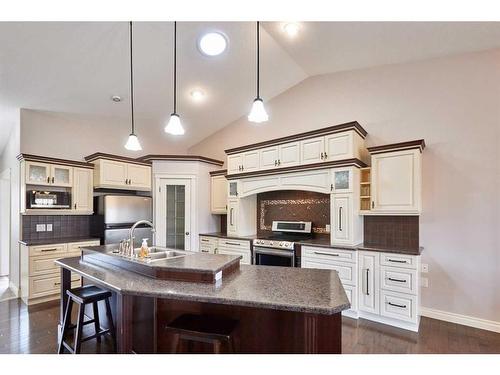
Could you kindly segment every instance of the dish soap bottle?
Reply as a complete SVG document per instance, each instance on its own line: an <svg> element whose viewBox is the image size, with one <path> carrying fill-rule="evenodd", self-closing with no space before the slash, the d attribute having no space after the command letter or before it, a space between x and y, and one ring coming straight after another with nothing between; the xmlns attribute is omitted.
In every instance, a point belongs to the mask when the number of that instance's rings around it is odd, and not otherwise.
<svg viewBox="0 0 500 375"><path fill-rule="evenodd" d="M145 237L142 241L142 243L139 256L142 258L148 257L149 255L149 250L147 242L148 239L146 238Z"/></svg>

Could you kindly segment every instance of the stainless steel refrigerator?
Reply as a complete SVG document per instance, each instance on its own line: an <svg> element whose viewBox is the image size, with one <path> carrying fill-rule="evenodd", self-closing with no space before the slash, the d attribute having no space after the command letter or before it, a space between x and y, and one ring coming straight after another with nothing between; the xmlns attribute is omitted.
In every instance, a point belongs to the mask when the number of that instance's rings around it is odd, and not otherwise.
<svg viewBox="0 0 500 375"><path fill-rule="evenodd" d="M107 244L119 243L122 239L128 239L129 234L129 230L134 223L140 220L147 220L152 221L152 198L143 196L115 195L102 195L95 198L94 205L96 213L93 218L92 229L92 234L102 239L100 243ZM151 247L153 239L151 228L143 225L136 228L134 232L134 246L140 246L143 238L148 238L148 243Z"/></svg>

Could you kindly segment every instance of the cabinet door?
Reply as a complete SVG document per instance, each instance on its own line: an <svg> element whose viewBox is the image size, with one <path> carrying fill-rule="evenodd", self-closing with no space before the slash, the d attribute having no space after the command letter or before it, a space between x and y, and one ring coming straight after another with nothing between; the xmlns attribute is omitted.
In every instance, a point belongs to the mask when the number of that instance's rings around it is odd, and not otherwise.
<svg viewBox="0 0 500 375"><path fill-rule="evenodd" d="M26 184L46 185L50 185L51 181L51 175L50 164L47 164L35 162L31 162L27 161L25 167L26 165Z"/></svg>
<svg viewBox="0 0 500 375"><path fill-rule="evenodd" d="M259 170L260 152L259 150L255 150L253 151L249 151L244 153L243 156L243 167L242 171L245 172L249 172Z"/></svg>
<svg viewBox="0 0 500 375"><path fill-rule="evenodd" d="M151 167L142 165L132 164L127 164L127 173L128 183L129 187L134 188L140 190L151 190Z"/></svg>
<svg viewBox="0 0 500 375"><path fill-rule="evenodd" d="M333 240L340 243L344 242L351 242L352 238L351 219L352 200L352 196L348 194L344 194L340 195L334 194L331 199L332 204L333 220Z"/></svg>
<svg viewBox="0 0 500 375"><path fill-rule="evenodd" d="M300 164L300 142L292 142L285 144L279 146L279 160L278 162L280 167L288 167L295 166Z"/></svg>
<svg viewBox="0 0 500 375"><path fill-rule="evenodd" d="M243 162L242 154L236 154L234 155L229 155L227 159L227 166L228 174L236 173L240 173Z"/></svg>
<svg viewBox="0 0 500 375"><path fill-rule="evenodd" d="M317 138L307 139L300 142L301 158L301 164L305 164L318 163L323 161L324 157L324 137L319 137Z"/></svg>
<svg viewBox="0 0 500 375"><path fill-rule="evenodd" d="M104 185L110 185L120 187L127 187L126 180L128 179L127 174L127 164L120 162L108 160L102 160L101 165L101 183Z"/></svg>
<svg viewBox="0 0 500 375"><path fill-rule="evenodd" d="M56 165L51 165L51 184L55 186L70 187L72 186L73 171L73 167L64 166Z"/></svg>
<svg viewBox="0 0 500 375"><path fill-rule="evenodd" d="M223 176L215 176L211 178L211 212L215 214L223 214L227 213L227 209L228 185L226 178Z"/></svg>
<svg viewBox="0 0 500 375"><path fill-rule="evenodd" d="M379 154L372 155L372 210L387 212L418 213L420 209L420 157L419 150L408 150L402 151Z"/></svg>
<svg viewBox="0 0 500 375"><path fill-rule="evenodd" d="M274 168L278 166L279 154L279 147L277 146L272 146L274 147L270 147L260 150L260 168L261 170Z"/></svg>
<svg viewBox="0 0 500 375"><path fill-rule="evenodd" d="M74 177L74 182L72 194L73 204L73 209L79 211L93 211L93 172L91 169L81 168L73 168Z"/></svg>
<svg viewBox="0 0 500 375"><path fill-rule="evenodd" d="M349 159L354 157L353 150L353 140L351 131L342 133L332 134L325 136L325 160L330 161L340 160L345 159Z"/></svg>
<svg viewBox="0 0 500 375"><path fill-rule="evenodd" d="M332 182L331 189L333 193L347 193L353 191L353 173L351 168L337 168L332 170Z"/></svg>
<svg viewBox="0 0 500 375"><path fill-rule="evenodd" d="M227 225L227 232L231 234L237 234L238 222L238 209L239 203L236 199L235 201L229 201L228 204Z"/></svg>
<svg viewBox="0 0 500 375"><path fill-rule="evenodd" d="M379 254L372 252L363 252L359 251L359 270L358 274L359 280L359 294L358 305L360 310L376 314L379 314L380 309L379 302L379 283L378 270Z"/></svg>

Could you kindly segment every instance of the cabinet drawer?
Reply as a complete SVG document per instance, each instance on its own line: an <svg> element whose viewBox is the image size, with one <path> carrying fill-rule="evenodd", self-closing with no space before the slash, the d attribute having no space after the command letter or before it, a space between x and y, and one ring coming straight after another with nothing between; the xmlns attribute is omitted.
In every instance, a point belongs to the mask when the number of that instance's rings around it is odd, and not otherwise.
<svg viewBox="0 0 500 375"><path fill-rule="evenodd" d="M415 270L405 269L390 267L381 266L380 271L380 284L381 288L386 290L405 293L417 294L417 271Z"/></svg>
<svg viewBox="0 0 500 375"><path fill-rule="evenodd" d="M51 254L60 254L65 253L67 248L66 244L55 244L51 245L29 246L29 252L30 256L46 255Z"/></svg>
<svg viewBox="0 0 500 375"><path fill-rule="evenodd" d="M99 241L95 240L97 241L78 242L72 243L68 243L67 246L67 252L79 252L81 247L96 246L100 245L100 241Z"/></svg>
<svg viewBox="0 0 500 375"><path fill-rule="evenodd" d="M60 293L60 275L57 273L53 274L40 276L29 277L29 297L34 298L46 296L54 294ZM81 280L80 276L72 274L71 278L72 282L72 287L76 287L80 286Z"/></svg>
<svg viewBox="0 0 500 375"><path fill-rule="evenodd" d="M218 239L214 237L210 237L200 236L200 244L216 245L218 241Z"/></svg>
<svg viewBox="0 0 500 375"><path fill-rule="evenodd" d="M241 240L229 239L218 239L219 247L226 247L238 249L250 249L250 241Z"/></svg>
<svg viewBox="0 0 500 375"><path fill-rule="evenodd" d="M29 262L29 276L34 276L57 272L59 271L59 267L54 262L58 259L68 256L68 254L61 255L46 255L42 256L30 257ZM78 257L78 254L73 255Z"/></svg>
<svg viewBox="0 0 500 375"><path fill-rule="evenodd" d="M328 269L337 271L339 277L343 284L355 284L357 275L357 269L355 264L339 262L335 262L328 260L320 260L302 256L301 262L302 264L302 268Z"/></svg>
<svg viewBox="0 0 500 375"><path fill-rule="evenodd" d="M415 296L381 290L380 297L380 311L382 316L406 321L414 323L417 321L417 297Z"/></svg>
<svg viewBox="0 0 500 375"><path fill-rule="evenodd" d="M251 255L249 250L244 250L244 251L223 247L219 247L217 252L218 254L231 255L241 256L243 257L240 261L241 264L246 264L250 265L252 263L251 260Z"/></svg>
<svg viewBox="0 0 500 375"><path fill-rule="evenodd" d="M356 262L356 251L345 250L332 248L322 248L318 247L302 246L302 255L312 259L320 259L345 262Z"/></svg>
<svg viewBox="0 0 500 375"><path fill-rule="evenodd" d="M209 244L201 243L200 244L200 252L205 253L214 253L214 246Z"/></svg>
<svg viewBox="0 0 500 375"><path fill-rule="evenodd" d="M401 254L385 253L380 253L380 265L385 266L397 267L413 269L417 269L418 260L418 256L406 255Z"/></svg>

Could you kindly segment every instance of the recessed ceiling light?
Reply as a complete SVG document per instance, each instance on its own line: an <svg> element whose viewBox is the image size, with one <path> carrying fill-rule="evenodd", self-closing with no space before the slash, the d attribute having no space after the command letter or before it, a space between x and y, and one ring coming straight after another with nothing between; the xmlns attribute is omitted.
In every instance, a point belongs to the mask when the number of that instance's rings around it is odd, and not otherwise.
<svg viewBox="0 0 500 375"><path fill-rule="evenodd" d="M227 47L227 39L222 33L218 32L210 32L205 34L199 39L198 46L201 52L208 56L215 56L219 55L225 51Z"/></svg>
<svg viewBox="0 0 500 375"><path fill-rule="evenodd" d="M298 33L300 29L300 25L297 23L285 23L283 26L283 31L290 37L295 37Z"/></svg>
<svg viewBox="0 0 500 375"><path fill-rule="evenodd" d="M195 89L190 92L190 95L193 100L198 102L203 100L205 96L205 94L203 91L199 89Z"/></svg>
<svg viewBox="0 0 500 375"><path fill-rule="evenodd" d="M111 100L114 102L121 102L122 100L122 98L120 96L116 95L115 95L111 97Z"/></svg>

